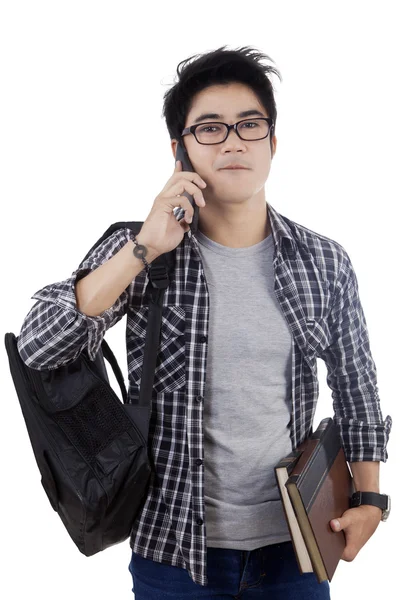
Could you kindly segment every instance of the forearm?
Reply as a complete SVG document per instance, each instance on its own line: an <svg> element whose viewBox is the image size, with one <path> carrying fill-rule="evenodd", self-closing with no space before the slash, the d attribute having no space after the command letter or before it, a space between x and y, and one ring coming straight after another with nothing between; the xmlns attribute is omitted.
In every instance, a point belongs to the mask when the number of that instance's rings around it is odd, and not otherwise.
<svg viewBox="0 0 400 600"><path fill-rule="evenodd" d="M77 306L80 311L90 316L98 316L113 305L130 283L144 268L144 264L142 260L133 255L133 250L135 246L134 241L129 241L120 251L106 262L78 281L75 287L75 291L77 302ZM157 255L148 245L146 241L142 241L140 234L136 238L138 242L145 244L149 251L146 257L147 262L150 263L155 259Z"/></svg>
<svg viewBox="0 0 400 600"><path fill-rule="evenodd" d="M379 490L379 477L380 461L360 461L358 462L351 462L349 463L353 476L356 491L368 491L380 493Z"/></svg>

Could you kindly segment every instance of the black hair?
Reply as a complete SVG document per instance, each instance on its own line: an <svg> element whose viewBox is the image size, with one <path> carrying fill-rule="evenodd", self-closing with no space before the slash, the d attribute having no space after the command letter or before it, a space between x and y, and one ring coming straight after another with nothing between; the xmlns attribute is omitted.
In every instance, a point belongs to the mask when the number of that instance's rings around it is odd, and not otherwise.
<svg viewBox="0 0 400 600"><path fill-rule="evenodd" d="M233 50L226 50L226 45L202 55L194 55L179 63L177 69L179 80L164 95L164 102L162 114L165 118L170 138L182 141L181 133L185 125L187 115L191 107L194 95L204 89L214 85L238 82L250 86L266 110L268 116L273 120L274 128L270 133L270 144L272 150L272 139L276 124L277 114L273 85L268 75L273 72L282 81L281 73L272 66L260 64L260 59L266 59L275 62L268 56L259 52L255 49L247 46ZM199 57L193 62L189 63L194 57Z"/></svg>

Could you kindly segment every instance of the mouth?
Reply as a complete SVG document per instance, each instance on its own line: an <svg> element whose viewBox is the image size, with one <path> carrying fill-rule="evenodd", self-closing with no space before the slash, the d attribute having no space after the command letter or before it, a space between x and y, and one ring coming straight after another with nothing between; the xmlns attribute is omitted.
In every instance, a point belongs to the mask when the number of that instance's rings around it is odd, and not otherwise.
<svg viewBox="0 0 400 600"><path fill-rule="evenodd" d="M249 169L242 167L226 167L228 168L219 169L222 170L232 170L230 171L239 170L249 170Z"/></svg>

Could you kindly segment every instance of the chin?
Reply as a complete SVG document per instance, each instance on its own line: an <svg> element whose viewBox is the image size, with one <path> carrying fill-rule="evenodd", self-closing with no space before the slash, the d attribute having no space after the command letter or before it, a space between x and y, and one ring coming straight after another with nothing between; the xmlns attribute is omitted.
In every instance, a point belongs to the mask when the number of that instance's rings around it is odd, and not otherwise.
<svg viewBox="0 0 400 600"><path fill-rule="evenodd" d="M236 203L240 203L245 202L252 198L255 194L239 193L237 191L233 194L227 195L226 190L225 190L223 195L215 197L217 202L229 204Z"/></svg>

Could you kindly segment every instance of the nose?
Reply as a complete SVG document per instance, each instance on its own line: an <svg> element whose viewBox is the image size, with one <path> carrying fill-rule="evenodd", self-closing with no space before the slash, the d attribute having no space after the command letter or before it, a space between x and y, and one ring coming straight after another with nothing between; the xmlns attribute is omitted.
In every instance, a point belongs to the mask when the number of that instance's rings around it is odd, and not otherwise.
<svg viewBox="0 0 400 600"><path fill-rule="evenodd" d="M244 142L233 128L231 128L226 139L222 144L222 145L225 150L225 146L236 146L240 148L244 148Z"/></svg>

